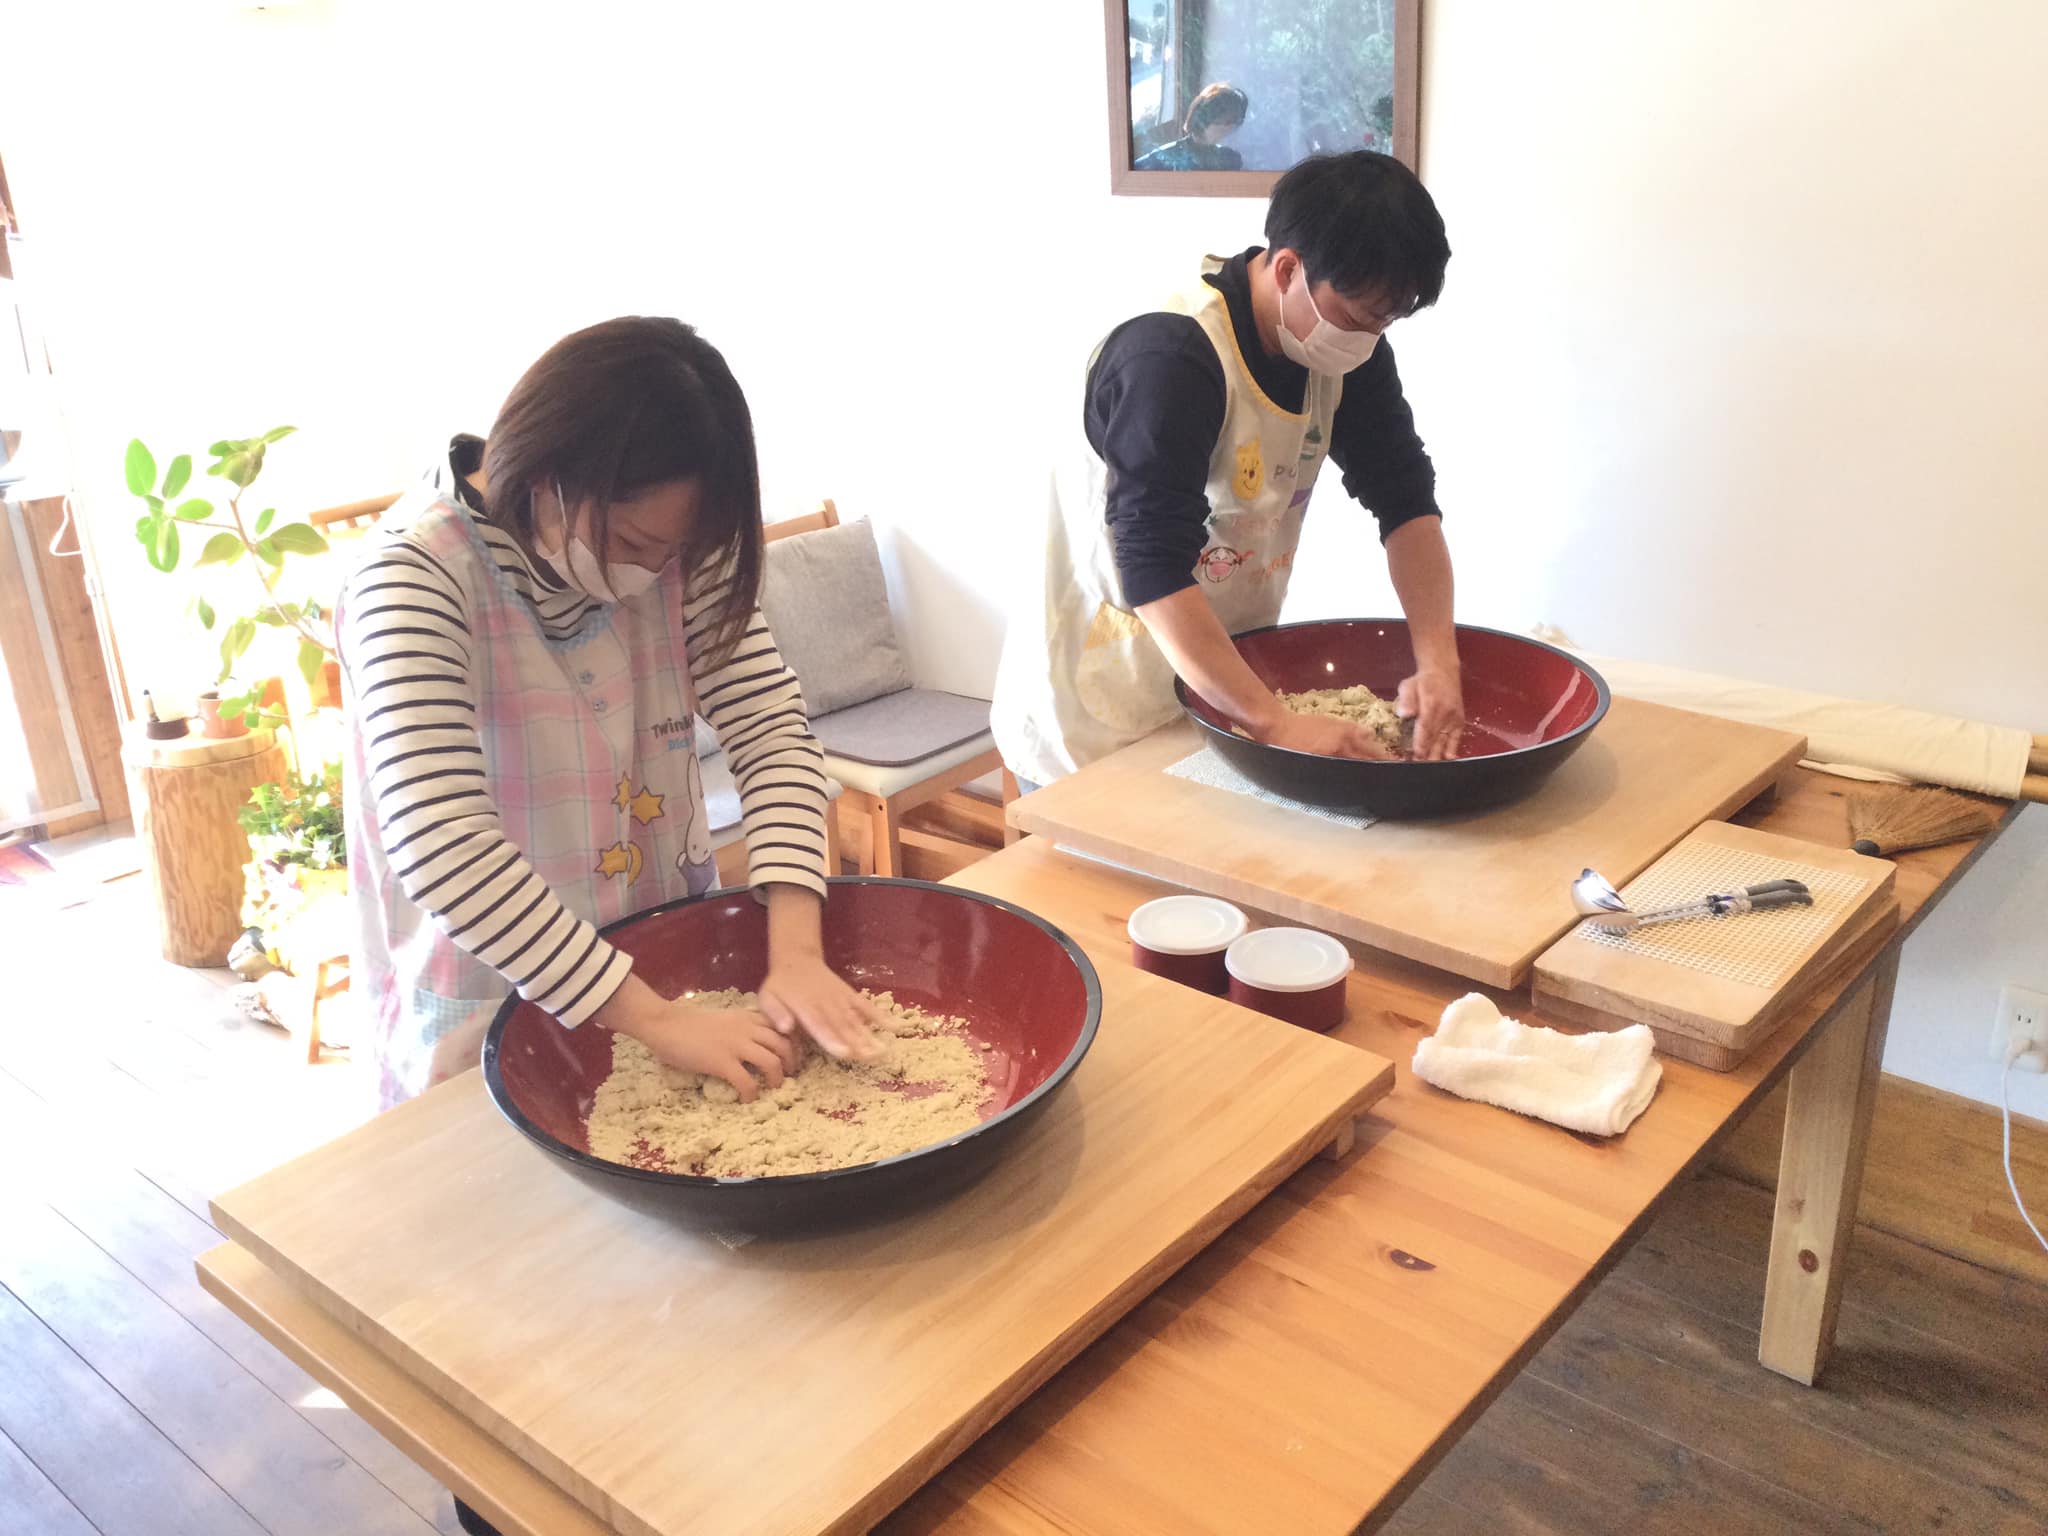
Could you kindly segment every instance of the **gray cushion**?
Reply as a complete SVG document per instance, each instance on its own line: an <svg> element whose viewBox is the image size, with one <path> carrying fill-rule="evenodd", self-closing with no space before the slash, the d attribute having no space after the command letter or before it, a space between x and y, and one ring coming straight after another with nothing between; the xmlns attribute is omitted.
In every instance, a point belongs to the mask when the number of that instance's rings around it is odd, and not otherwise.
<svg viewBox="0 0 2048 1536"><path fill-rule="evenodd" d="M990 701L923 689L908 689L811 719L811 729L827 754L882 768L908 766L990 731Z"/></svg>
<svg viewBox="0 0 2048 1536"><path fill-rule="evenodd" d="M863 520L778 540L767 544L761 607L780 652L799 680L810 716L814 718L911 687L912 683L891 619L883 570L872 527Z"/></svg>

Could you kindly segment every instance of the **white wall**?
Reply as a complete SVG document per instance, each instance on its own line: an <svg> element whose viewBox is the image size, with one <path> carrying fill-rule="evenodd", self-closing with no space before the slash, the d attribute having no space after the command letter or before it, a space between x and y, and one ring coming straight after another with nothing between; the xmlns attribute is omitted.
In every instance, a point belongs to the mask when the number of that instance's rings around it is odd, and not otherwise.
<svg viewBox="0 0 2048 1536"><path fill-rule="evenodd" d="M1100 10L1072 0L1031 16L929 0L880 8L800 0L766 9L652 1L576 8L315 0L261 12L215 0L137 4L42 8L37 70L0 100L7 166L42 269L60 284L56 330L84 485L116 595L144 633L171 609L128 535L135 513L118 482L121 445L138 430L160 450L296 421L304 432L274 453L263 484L309 508L397 486L451 429L484 430L520 370L564 330L621 312L679 313L726 351L755 409L770 515L795 515L824 495L880 525L921 677L972 692L993 677L1005 580L1037 547L1051 420L1077 416L1085 352L1110 324L1191 280L1200 253L1256 240L1263 204L1108 197Z"/></svg>
<svg viewBox="0 0 2048 1536"><path fill-rule="evenodd" d="M119 449L137 431L163 451L297 421L264 482L287 509L349 499L401 484L449 429L483 430L519 369L566 328L634 309L683 314L727 351L755 407L772 516L826 495L880 525L919 673L929 683L975 691L991 679L1006 582L1034 562L1050 441L1077 414L1082 358L1102 329L1187 281L1196 256L1257 239L1257 203L1107 197L1100 9L1090 0L1015 9L921 3L537 7L314 0L259 12L219 0L40 7L0 105L0 146L53 297L81 484L139 686L196 677L206 654L161 643L188 623L128 542ZM1444 304L1394 334L1442 483L1467 617L1512 628L1552 621L1593 647L2048 727L2047 629L2026 588L2048 567L2048 461L2034 439L2048 399L2048 202L2039 193L2048 111L2029 74L2048 49L2048 6L1984 3L1964 22L1915 0L1644 6L1624 0L1430 0L1425 44L1424 163L1457 249ZM1894 1031L1893 1068L1980 1097L1991 1080L1977 1058L1999 981L2048 982L2044 815L2033 812L1913 944ZM1324 496L1297 576L1296 614L1384 611L1392 604L1367 521Z"/></svg>
<svg viewBox="0 0 2048 1536"><path fill-rule="evenodd" d="M1590 648L2048 730L2048 435L2048 194L2048 108L2037 66L2048 53L2048 7L2011 1L1954 8L1898 0L1666 5L1580 0L1525 6L1434 0L1424 10L1423 171L1447 219L1455 252L1443 303L1395 332L1411 397L1434 455L1459 570L1461 617L1512 629L1550 621ZM2048 985L2048 811L2031 810L1907 947L1887 1067L1955 1092L1995 1099L1997 1076L1985 1053L1999 984ZM1323 503L1293 592L1297 615L1389 610L1391 599L1367 529ZM2015 1105L2048 1114L2048 1081L2019 1076Z"/></svg>

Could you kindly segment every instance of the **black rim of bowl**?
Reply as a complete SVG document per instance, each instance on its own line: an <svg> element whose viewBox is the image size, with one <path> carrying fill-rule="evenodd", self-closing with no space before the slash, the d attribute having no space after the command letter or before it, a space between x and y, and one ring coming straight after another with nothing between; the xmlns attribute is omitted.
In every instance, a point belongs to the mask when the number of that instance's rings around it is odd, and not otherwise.
<svg viewBox="0 0 2048 1536"><path fill-rule="evenodd" d="M1063 1083L1089 1049L1098 1031L1102 998L1099 975L1075 940L1036 914L1000 898L934 882L859 876L829 877L827 886L888 886L932 891L994 907L1027 921L1057 942L1079 971L1085 989L1086 1015L1080 1032L1064 1060L1032 1091L986 1120L953 1137L880 1160L809 1173L727 1178L644 1169L600 1158L555 1138L528 1118L514 1100L504 1080L500 1059L505 1030L512 1015L524 1002L516 996L507 999L493 1019L485 1042L482 1064L488 1093L501 1114L531 1141L581 1167L674 1190L711 1191L722 1189L797 1189L900 1165L970 1141L1024 1112ZM604 935L672 910L745 894L744 889L722 888L649 908L601 928Z"/></svg>
<svg viewBox="0 0 2048 1536"><path fill-rule="evenodd" d="M1612 698L1610 687L1599 671L1584 660L1546 642L1484 626L1459 623L1454 626L1458 632L1490 635L1553 654L1591 680L1597 693L1594 711L1583 723L1562 735L1526 746L1472 758L1452 758L1444 765L1504 761L1521 755L1553 750L1592 731L1608 712ZM1342 762L1371 770L1416 766L1414 759L1337 758L1235 736L1230 730L1205 718L1195 707L1185 680L1175 677L1175 694L1185 716L1209 733L1240 745L1254 746L1285 757L1313 763ZM1408 625L1406 619L1344 618L1300 621L1264 626L1232 635L1232 643L1277 631L1353 625Z"/></svg>

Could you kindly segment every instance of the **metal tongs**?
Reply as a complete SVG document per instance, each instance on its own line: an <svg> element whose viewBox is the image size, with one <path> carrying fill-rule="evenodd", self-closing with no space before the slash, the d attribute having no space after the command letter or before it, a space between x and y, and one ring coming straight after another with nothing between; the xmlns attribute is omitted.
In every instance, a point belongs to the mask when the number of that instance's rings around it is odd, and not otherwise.
<svg viewBox="0 0 2048 1536"><path fill-rule="evenodd" d="M1693 901L1640 914L1632 912L1614 886L1596 871L1587 868L1570 886L1576 912L1598 926L1616 932L1629 932L1637 928L1706 917L1723 917L1783 907L1813 905L1810 889L1802 882L1790 879L1772 880L1735 891L1708 895Z"/></svg>

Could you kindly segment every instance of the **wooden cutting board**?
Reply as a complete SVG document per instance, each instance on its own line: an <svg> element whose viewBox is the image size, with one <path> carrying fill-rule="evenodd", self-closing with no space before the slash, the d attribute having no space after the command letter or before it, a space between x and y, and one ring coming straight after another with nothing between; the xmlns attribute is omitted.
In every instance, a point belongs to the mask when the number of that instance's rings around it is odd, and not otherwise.
<svg viewBox="0 0 2048 1536"><path fill-rule="evenodd" d="M1731 1070L1782 1022L1788 1010L1841 954L1897 923L1896 866L1889 862L1741 826L1713 822L1699 827L1622 890L1631 908L1641 911L1785 876L1804 880L1813 890L1814 905L1653 927L1619 939L1578 926L1537 960L1533 991L1539 1011L1561 1021L1612 1030L1638 1022L1650 1025L1663 1052L1715 1070Z"/></svg>
<svg viewBox="0 0 2048 1536"><path fill-rule="evenodd" d="M1164 772L1202 745L1194 727L1184 721L1013 803L1011 824L1096 857L1441 968L1489 986L1519 988L1539 954L1575 923L1568 883L1589 865L1618 882L1631 878L1703 821L1727 816L1776 783L1806 749L1800 736L1616 697L1607 717L1580 749L1534 795L1514 804L1464 816L1377 824L1358 830Z"/></svg>
<svg viewBox="0 0 2048 1536"><path fill-rule="evenodd" d="M627 1209L595 1193L501 1121L474 1070L214 1202L220 1227L268 1267L614 1529L640 1536L791 1536L867 1529L1318 1150L1331 1143L1394 1082L1389 1061L1116 964L1102 965L1103 1024L1088 1057L993 1172L957 1199L853 1234L737 1246Z"/></svg>

